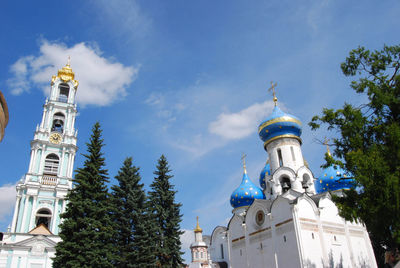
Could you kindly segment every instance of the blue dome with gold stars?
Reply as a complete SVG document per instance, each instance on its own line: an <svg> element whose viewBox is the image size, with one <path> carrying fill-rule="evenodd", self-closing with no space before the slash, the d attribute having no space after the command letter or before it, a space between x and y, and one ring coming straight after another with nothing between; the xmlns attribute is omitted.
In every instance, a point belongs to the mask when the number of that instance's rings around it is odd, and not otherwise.
<svg viewBox="0 0 400 268"><path fill-rule="evenodd" d="M265 189L266 188L266 184L265 177L266 175L270 176L271 172L270 171L270 166L269 162L267 162L260 174L259 183L262 189Z"/></svg>
<svg viewBox="0 0 400 268"><path fill-rule="evenodd" d="M264 147L270 142L278 138L288 137L297 138L300 142L301 130L301 123L299 119L292 115L282 112L279 107L275 106L273 110L271 115L264 120L260 125L258 131L260 137L264 142Z"/></svg>
<svg viewBox="0 0 400 268"><path fill-rule="evenodd" d="M343 189L349 189L355 186L354 180L352 179L352 175L336 165L332 165L323 170L322 174L315 183L315 189L317 193L320 193L328 191L333 191Z"/></svg>
<svg viewBox="0 0 400 268"><path fill-rule="evenodd" d="M252 204L255 199L265 199L265 196L262 190L253 183L248 176L246 172L244 172L242 181L238 188L232 193L230 201L231 205L233 208L237 208L243 206L248 206Z"/></svg>

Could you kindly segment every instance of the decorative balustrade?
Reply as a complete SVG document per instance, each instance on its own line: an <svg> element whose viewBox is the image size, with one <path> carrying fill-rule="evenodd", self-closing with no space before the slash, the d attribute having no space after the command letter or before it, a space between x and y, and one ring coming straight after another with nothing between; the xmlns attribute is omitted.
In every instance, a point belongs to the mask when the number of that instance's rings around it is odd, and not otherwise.
<svg viewBox="0 0 400 268"><path fill-rule="evenodd" d="M59 97L58 96L57 101L65 103L68 103L68 98L64 97Z"/></svg>
<svg viewBox="0 0 400 268"><path fill-rule="evenodd" d="M41 182L40 183L44 185L55 186L57 185L57 177L53 176L43 175L41 179Z"/></svg>

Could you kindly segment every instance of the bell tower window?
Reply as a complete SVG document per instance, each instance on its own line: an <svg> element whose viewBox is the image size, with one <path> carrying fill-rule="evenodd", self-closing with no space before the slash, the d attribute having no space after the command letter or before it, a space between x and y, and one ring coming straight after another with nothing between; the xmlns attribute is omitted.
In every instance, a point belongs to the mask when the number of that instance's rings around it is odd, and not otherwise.
<svg viewBox="0 0 400 268"><path fill-rule="evenodd" d="M44 174L49 175L57 175L58 171L59 163L59 157L55 154L50 154L46 157L45 161L44 172Z"/></svg>
<svg viewBox="0 0 400 268"><path fill-rule="evenodd" d="M59 94L58 101L67 103L68 101L69 92L70 88L68 84L64 83L61 83L59 86Z"/></svg>
<svg viewBox="0 0 400 268"><path fill-rule="evenodd" d="M304 188L306 192L309 187L310 177L308 174L304 174L303 176L303 180L302 184L303 190Z"/></svg>
<svg viewBox="0 0 400 268"><path fill-rule="evenodd" d="M288 191L290 188L291 190L291 183L289 178L287 177L283 177L280 179L280 183L282 188L282 192L284 193Z"/></svg>
<svg viewBox="0 0 400 268"><path fill-rule="evenodd" d="M51 216L52 218L51 212L47 209L40 209L36 214L36 226L40 226L38 225L43 224L48 228L49 228L51 220Z"/></svg>
<svg viewBox="0 0 400 268"><path fill-rule="evenodd" d="M54 131L58 132L63 133L63 131L65 116L61 113L55 113L53 117L53 122L51 130Z"/></svg>

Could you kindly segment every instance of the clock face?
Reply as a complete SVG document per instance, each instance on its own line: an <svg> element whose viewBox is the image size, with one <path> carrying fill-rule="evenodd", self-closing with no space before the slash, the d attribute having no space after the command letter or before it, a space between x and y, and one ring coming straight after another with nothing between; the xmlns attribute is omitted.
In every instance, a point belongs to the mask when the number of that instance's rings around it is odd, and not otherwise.
<svg viewBox="0 0 400 268"><path fill-rule="evenodd" d="M52 135L51 133L50 139L49 137L50 142L54 144L58 144L61 143L62 139L62 136L58 133L53 133Z"/></svg>

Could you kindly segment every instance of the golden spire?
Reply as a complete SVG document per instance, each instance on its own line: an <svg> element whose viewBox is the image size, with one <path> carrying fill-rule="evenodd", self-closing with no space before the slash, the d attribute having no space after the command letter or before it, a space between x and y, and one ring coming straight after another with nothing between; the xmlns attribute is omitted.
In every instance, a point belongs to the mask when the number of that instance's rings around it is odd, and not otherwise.
<svg viewBox="0 0 400 268"><path fill-rule="evenodd" d="M75 88L77 87L79 83L78 82L77 80L74 80L75 75L70 66L70 60L71 62L70 56L68 56L68 60L66 66L65 66L61 69L58 70L57 76L53 76L52 79L52 85L55 81L57 77L58 78L64 82L68 82L68 81L72 80L73 83Z"/></svg>
<svg viewBox="0 0 400 268"><path fill-rule="evenodd" d="M273 96L273 100L276 107L277 106L277 102L278 100L276 96L275 88L277 85L277 83L273 83L271 80L271 86L268 90L268 91L272 91Z"/></svg>
<svg viewBox="0 0 400 268"><path fill-rule="evenodd" d="M247 174L246 166L246 162L245 159L247 155L243 153L241 158L243 163L243 165L244 173Z"/></svg>
<svg viewBox="0 0 400 268"><path fill-rule="evenodd" d="M329 140L329 138L328 140L325 136L323 144L326 145L328 155L331 156L331 154L330 149L328 144Z"/></svg>
<svg viewBox="0 0 400 268"><path fill-rule="evenodd" d="M196 229L195 227L194 232L202 232L202 230L199 225L199 217L197 216L196 218L197 222Z"/></svg>

